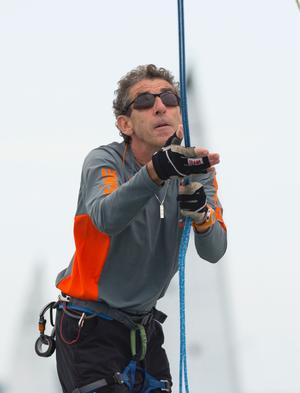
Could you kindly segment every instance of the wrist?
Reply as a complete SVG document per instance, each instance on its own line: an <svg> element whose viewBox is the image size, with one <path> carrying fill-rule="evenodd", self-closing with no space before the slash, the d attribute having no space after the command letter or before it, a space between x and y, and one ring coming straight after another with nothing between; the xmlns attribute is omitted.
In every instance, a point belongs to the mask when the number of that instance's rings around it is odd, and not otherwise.
<svg viewBox="0 0 300 393"><path fill-rule="evenodd" d="M152 181L156 183L157 185L161 185L165 182L162 180L161 180L157 174L157 173L154 168L152 161L149 161L146 165L146 167L148 174Z"/></svg>
<svg viewBox="0 0 300 393"><path fill-rule="evenodd" d="M208 211L207 211L205 220L201 223L192 222L194 223L192 224L195 231L195 232L199 233L203 233L207 231L210 227L212 227L216 220L216 218L215 211L210 207L208 207Z"/></svg>

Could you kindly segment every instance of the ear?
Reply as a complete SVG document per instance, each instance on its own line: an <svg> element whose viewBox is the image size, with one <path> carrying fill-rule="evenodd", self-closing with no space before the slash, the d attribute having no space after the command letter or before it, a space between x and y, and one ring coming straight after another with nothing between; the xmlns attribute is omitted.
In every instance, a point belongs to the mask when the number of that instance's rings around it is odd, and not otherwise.
<svg viewBox="0 0 300 393"><path fill-rule="evenodd" d="M131 120L128 116L124 115L119 115L121 116L118 116L116 121L116 125L121 132L126 135L131 136L132 136L133 132L133 129Z"/></svg>

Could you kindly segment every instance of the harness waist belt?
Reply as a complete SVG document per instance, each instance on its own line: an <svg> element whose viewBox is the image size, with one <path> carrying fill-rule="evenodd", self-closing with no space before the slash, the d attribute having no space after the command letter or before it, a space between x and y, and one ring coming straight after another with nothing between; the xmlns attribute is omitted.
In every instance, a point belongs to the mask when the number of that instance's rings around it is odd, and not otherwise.
<svg viewBox="0 0 300 393"><path fill-rule="evenodd" d="M106 315L111 318L116 320L122 323L130 329L137 329L139 324L145 325L153 319L157 321L162 324L166 319L167 315L160 311L154 308L146 314L139 315L131 314L116 308L114 308L105 303L90 301L83 300L76 298L74 298L64 294L61 295L63 296L59 296L59 301L65 302L71 306L73 305L90 310L92 313L99 314L101 313Z"/></svg>

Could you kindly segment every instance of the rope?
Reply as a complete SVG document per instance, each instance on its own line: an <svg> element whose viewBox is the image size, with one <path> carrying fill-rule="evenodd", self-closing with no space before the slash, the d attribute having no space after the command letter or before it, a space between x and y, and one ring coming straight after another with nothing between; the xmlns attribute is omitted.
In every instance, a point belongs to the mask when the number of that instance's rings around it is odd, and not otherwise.
<svg viewBox="0 0 300 393"><path fill-rule="evenodd" d="M188 378L187 366L186 345L185 318L185 258L188 245L191 226L191 218L186 218L180 245L179 254L179 286L180 320L180 351L179 374L179 393L183 393L183 382L186 393L189 393ZM186 85L185 62L185 46L184 23L184 13L183 0L178 0L178 21L179 43L179 57L180 79L181 110L183 123L184 137L186 147L190 147L190 138L188 120ZM187 178L185 182L189 182Z"/></svg>
<svg viewBox="0 0 300 393"><path fill-rule="evenodd" d="M179 254L179 282L180 304L180 351L179 374L179 393L182 393L183 383L184 383L186 393L189 393L188 378L187 366L186 343L185 318L185 258L188 245L191 226L191 218L186 218L180 245Z"/></svg>
<svg viewBox="0 0 300 393"><path fill-rule="evenodd" d="M187 101L186 84L185 59L185 44L184 21L184 13L183 0L178 0L178 21L179 43L179 57L180 79L180 86L181 106L181 110L183 123L185 146L190 147L190 137L188 119Z"/></svg>

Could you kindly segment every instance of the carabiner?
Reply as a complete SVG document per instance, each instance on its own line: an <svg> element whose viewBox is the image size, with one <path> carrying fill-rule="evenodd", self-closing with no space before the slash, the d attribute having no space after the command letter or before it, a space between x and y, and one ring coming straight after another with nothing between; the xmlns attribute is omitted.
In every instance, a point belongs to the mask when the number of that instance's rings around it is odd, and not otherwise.
<svg viewBox="0 0 300 393"><path fill-rule="evenodd" d="M50 357L54 352L56 347L55 338L55 326L52 330L51 336L45 335L46 334L41 334L39 338L36 340L35 347L35 351L39 357Z"/></svg>
<svg viewBox="0 0 300 393"><path fill-rule="evenodd" d="M38 356L45 357L49 357L54 353L55 349L55 327L53 315L53 309L57 307L57 302L53 301L44 306L40 313L38 327L40 334L39 338L36 340L35 347L35 351ZM44 315L49 309L50 317L50 323L53 327L52 332L50 336L44 334L46 327L46 320Z"/></svg>

